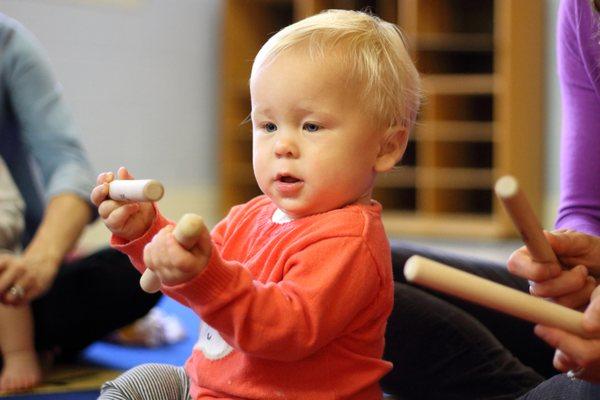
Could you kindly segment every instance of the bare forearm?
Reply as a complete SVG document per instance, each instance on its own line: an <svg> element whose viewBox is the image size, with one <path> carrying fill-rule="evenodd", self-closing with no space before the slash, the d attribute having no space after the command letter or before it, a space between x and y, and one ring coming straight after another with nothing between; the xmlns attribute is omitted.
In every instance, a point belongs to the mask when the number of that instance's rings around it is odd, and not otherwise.
<svg viewBox="0 0 600 400"><path fill-rule="evenodd" d="M41 258L55 267L59 265L67 253L76 243L83 229L90 220L91 216L91 210L88 204L81 198L73 194L62 194L51 199L45 211L43 220L31 242L25 250L23 257L37 259Z"/></svg>

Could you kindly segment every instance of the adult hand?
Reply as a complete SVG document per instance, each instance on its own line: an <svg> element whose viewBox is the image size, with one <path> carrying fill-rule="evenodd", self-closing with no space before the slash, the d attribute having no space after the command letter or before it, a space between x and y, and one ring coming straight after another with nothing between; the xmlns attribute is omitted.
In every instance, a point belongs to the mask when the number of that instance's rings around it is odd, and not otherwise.
<svg viewBox="0 0 600 400"><path fill-rule="evenodd" d="M133 240L143 235L150 227L155 216L154 206L150 203L142 202L125 202L113 200L108 197L109 193L109 183L114 180L114 175L110 172L99 174L97 181L97 185L92 191L90 196L91 202L98 207L98 213L109 230L114 234L127 240ZM118 171L118 178L122 180L129 179L135 179L129 173L126 168L122 167Z"/></svg>
<svg viewBox="0 0 600 400"><path fill-rule="evenodd" d="M536 334L556 349L553 364L559 370L564 372L571 371L575 371L577 377L591 382L600 383L600 286L592 293L590 305L585 309L583 324L585 330L598 339L585 339L556 328L538 325L535 329Z"/></svg>
<svg viewBox="0 0 600 400"><path fill-rule="evenodd" d="M47 291L51 285L57 272L56 264L53 260L33 255L26 255L20 256L12 254L0 255L0 284L1 302L8 305L21 305L26 304L35 298Z"/></svg>
<svg viewBox="0 0 600 400"><path fill-rule="evenodd" d="M33 238L20 257L5 255L0 258L0 302L9 305L18 305L27 303L49 290L65 256L77 241L84 227L90 220L92 214L89 204L77 195L70 193L64 193L51 198L45 210L44 217Z"/></svg>
<svg viewBox="0 0 600 400"><path fill-rule="evenodd" d="M591 293L597 285L596 279L588 275L590 271L596 272L600 271L600 238L582 233L568 230L560 230L552 232L544 232L561 265L550 262L542 263L534 261L525 246L517 250L509 257L508 268L511 273L529 280L531 284L530 292L536 296L550 298L554 301L571 308L577 308L584 307L589 301ZM567 268L567 270L562 269L560 265Z"/></svg>

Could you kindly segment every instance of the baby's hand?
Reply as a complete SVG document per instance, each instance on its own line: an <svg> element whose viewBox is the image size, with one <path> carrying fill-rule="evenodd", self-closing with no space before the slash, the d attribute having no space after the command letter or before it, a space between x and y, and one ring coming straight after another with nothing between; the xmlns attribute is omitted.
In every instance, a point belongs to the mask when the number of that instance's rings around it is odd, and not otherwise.
<svg viewBox="0 0 600 400"><path fill-rule="evenodd" d="M192 279L204 270L210 257L212 250L212 243L209 232L205 225L201 223L201 230L197 237L193 239L192 243L183 244L178 242L175 236L173 226L168 226L164 228L155 235L151 242L146 245L144 249L144 263L147 268L154 271L164 286L173 286L184 283Z"/></svg>
<svg viewBox="0 0 600 400"><path fill-rule="evenodd" d="M152 203L147 202L124 202L113 200L108 197L109 193L109 183L114 180L114 174L110 172L100 174L97 179L97 185L92 191L90 196L92 203L96 205L100 216L107 227L112 233L127 240L133 240L141 236L149 229L155 216L155 212ZM118 171L118 178L123 180L126 179L133 179L125 167L121 167Z"/></svg>

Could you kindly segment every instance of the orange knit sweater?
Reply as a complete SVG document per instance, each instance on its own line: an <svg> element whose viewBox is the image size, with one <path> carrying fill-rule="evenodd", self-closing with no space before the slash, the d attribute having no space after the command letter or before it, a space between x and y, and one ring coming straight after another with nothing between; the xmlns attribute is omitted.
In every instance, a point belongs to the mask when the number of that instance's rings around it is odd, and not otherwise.
<svg viewBox="0 0 600 400"><path fill-rule="evenodd" d="M207 268L192 280L180 285L162 288L163 292L195 311L203 321L199 340L186 364L186 370L191 382L192 397L196 399L345 399L368 400L382 398L378 381L392 366L382 359L385 325L393 304L393 284L389 245L380 218L381 206L374 202L370 205L354 205L284 223L277 223L270 220L276 208L266 196L260 196L243 205L234 207L228 216L215 227L212 233L214 247ZM158 213L154 225L141 237L129 243L113 236L113 246L129 255L138 270L144 271L142 253L144 245L163 227L171 222Z"/></svg>

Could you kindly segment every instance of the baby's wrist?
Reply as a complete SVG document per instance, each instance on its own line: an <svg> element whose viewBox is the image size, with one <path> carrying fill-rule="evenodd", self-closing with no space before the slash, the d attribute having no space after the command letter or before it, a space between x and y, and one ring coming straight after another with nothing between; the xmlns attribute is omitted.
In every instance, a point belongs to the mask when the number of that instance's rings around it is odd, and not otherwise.
<svg viewBox="0 0 600 400"><path fill-rule="evenodd" d="M133 242L142 238L148 234L152 230L155 220L154 218L149 225L142 227L138 230L132 231L113 231L113 236L119 239L119 241L126 243Z"/></svg>
<svg viewBox="0 0 600 400"><path fill-rule="evenodd" d="M210 252L203 261L203 262L199 263L197 267L194 270L194 271L187 275L185 281L180 283L186 283L193 280L197 278L202 274L204 273L207 268L209 259L210 259Z"/></svg>
<svg viewBox="0 0 600 400"><path fill-rule="evenodd" d="M150 223L138 230L126 232L112 232L111 244L114 246L121 246L133 244L139 242L149 242L152 238L162 227L167 225L168 221L158 213L155 213L150 221Z"/></svg>

